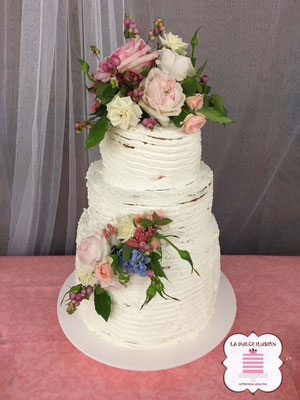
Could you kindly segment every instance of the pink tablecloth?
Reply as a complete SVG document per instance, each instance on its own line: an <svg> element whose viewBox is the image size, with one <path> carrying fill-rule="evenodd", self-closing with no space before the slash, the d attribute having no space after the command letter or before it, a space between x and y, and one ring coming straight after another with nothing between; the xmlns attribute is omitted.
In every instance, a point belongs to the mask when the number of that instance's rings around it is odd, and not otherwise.
<svg viewBox="0 0 300 400"><path fill-rule="evenodd" d="M137 399L154 400L192 400L253 399L253 395L248 392L234 393L225 387L223 380L225 368L222 364L224 358L223 343L201 359L184 366L164 371L150 372L134 372L117 369L103 365L89 358L76 349L64 335L57 320L56 309L57 297L61 286L74 267L74 257L69 256L59 257L0 257L0 280L1 284L0 317L0 400L38 400L47 399L71 400L94 399L133 400ZM237 298L237 317L230 333L241 333L247 335L252 331L259 335L266 333L272 333L280 337L283 344L282 365L283 382L279 389L270 394L259 391L254 395L256 399L276 399L293 400L299 399L300 389L300 289L300 257L230 256L223 256L222 261L222 268L234 287Z"/></svg>

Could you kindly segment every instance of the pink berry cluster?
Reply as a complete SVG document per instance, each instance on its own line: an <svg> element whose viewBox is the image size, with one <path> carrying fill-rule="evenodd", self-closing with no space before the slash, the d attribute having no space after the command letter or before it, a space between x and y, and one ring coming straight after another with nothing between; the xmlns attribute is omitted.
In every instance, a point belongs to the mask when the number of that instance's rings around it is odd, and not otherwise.
<svg viewBox="0 0 300 400"><path fill-rule="evenodd" d="M93 287L89 285L90 286L85 287L83 285L79 293L74 292L70 292L69 297L70 302L69 302L67 306L67 310L68 314L73 314L76 310L77 308L80 304L83 299L89 299L91 294L93 293L94 289Z"/></svg>
<svg viewBox="0 0 300 400"><path fill-rule="evenodd" d="M132 247L138 248L142 251L146 251L150 249L152 247L151 246L147 244L147 241L154 236L155 229L152 225L148 227L139 227L136 229L133 237L127 240L127 244Z"/></svg>
<svg viewBox="0 0 300 400"><path fill-rule="evenodd" d="M127 96L130 96L134 102L135 101L137 103L140 97L141 98L144 94L144 87L138 87L138 88L131 90L127 92Z"/></svg>
<svg viewBox="0 0 300 400"><path fill-rule="evenodd" d="M75 123L75 129L76 133L80 133L83 129L87 128L90 129L91 127L91 126L88 121L78 121L76 122Z"/></svg>
<svg viewBox="0 0 300 400"><path fill-rule="evenodd" d="M136 38L140 37L138 28L136 23L132 21L132 17L127 14L125 14L124 22L125 30L125 38Z"/></svg>
<svg viewBox="0 0 300 400"><path fill-rule="evenodd" d="M157 121L153 118L145 118L142 120L142 124L145 128L152 129L153 129L156 124L157 124Z"/></svg>
<svg viewBox="0 0 300 400"><path fill-rule="evenodd" d="M154 22L154 29L150 31L149 32L149 40L154 41L155 41L157 36L162 33L166 30L166 28L164 24L164 19L160 18L157 18Z"/></svg>
<svg viewBox="0 0 300 400"><path fill-rule="evenodd" d="M100 106L101 105L101 101L97 98L93 100L93 103L90 108L93 114L94 113L95 113Z"/></svg>
<svg viewBox="0 0 300 400"><path fill-rule="evenodd" d="M201 82L203 83L207 83L207 82L209 79L208 75L202 75L201 78Z"/></svg>
<svg viewBox="0 0 300 400"><path fill-rule="evenodd" d="M92 50L92 55L95 56L99 57L97 56L100 54L100 50L95 46L90 46L91 52Z"/></svg>
<svg viewBox="0 0 300 400"><path fill-rule="evenodd" d="M124 71L123 76L126 81L129 82L130 85L135 85L139 83L143 78L142 76L134 72L125 70L127 71Z"/></svg>
<svg viewBox="0 0 300 400"><path fill-rule="evenodd" d="M106 225L106 228L103 228L102 232L104 237L108 240L110 238L114 235L116 235L118 231L117 231L116 227L109 223L109 224Z"/></svg>

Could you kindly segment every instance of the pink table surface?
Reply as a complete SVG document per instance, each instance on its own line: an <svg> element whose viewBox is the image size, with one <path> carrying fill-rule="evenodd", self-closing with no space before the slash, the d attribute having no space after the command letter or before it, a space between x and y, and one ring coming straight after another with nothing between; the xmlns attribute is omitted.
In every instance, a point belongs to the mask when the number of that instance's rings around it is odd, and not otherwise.
<svg viewBox="0 0 300 400"><path fill-rule="evenodd" d="M121 370L98 363L81 353L70 343L61 330L56 313L57 296L63 283L74 268L74 256L54 256L50 257L0 257L1 302L0 307L0 400L37 400L48 399L75 400L79 399L154 400L164 400L199 399L203 400L238 399L254 399L250 392L235 393L226 388L223 382L225 367L221 364L225 357L223 350L224 341L204 357L184 366L164 371L146 372L136 372ZM282 365L283 383L274 393L255 392L255 399L276 399L293 400L299 399L300 389L300 289L300 257L242 256L222 256L222 269L233 285L237 299L237 316L230 333L241 333L247 335L252 331L259 335L266 333L272 333L278 336L283 344Z"/></svg>

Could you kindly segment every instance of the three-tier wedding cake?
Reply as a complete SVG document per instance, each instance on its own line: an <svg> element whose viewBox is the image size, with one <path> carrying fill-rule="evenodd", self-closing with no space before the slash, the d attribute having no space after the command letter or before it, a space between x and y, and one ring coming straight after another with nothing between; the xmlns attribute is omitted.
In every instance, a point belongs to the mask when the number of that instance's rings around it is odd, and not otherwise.
<svg viewBox="0 0 300 400"><path fill-rule="evenodd" d="M93 162L87 172L88 205L78 223L76 259L76 285L68 290L67 311L71 315L77 310L83 322L91 331L105 339L120 345L144 349L152 349L186 341L195 336L207 326L214 311L220 280L220 262L219 231L212 212L213 190L213 173L201 159L201 129L207 120L225 124L231 122L220 95L209 95L208 76L202 74L207 62L196 70L194 52L197 42L197 29L191 41L192 53L188 58L185 49L189 45L176 35L166 31L163 19L158 18L149 34L149 41L159 41L154 51L140 37L136 25L127 14L124 20L127 43L112 54L99 62L99 70L90 75L88 63L80 59L82 69L92 83L88 89L95 97L91 107L92 115L87 121L76 122L76 132L89 128L86 150L100 143L102 160ZM98 57L99 50L91 45L92 54Z"/></svg>

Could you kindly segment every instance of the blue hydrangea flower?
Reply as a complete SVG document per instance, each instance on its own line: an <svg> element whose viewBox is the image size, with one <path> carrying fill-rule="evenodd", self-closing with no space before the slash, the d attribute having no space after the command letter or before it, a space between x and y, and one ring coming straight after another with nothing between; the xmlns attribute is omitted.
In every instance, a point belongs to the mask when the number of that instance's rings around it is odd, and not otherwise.
<svg viewBox="0 0 300 400"><path fill-rule="evenodd" d="M119 264L129 273L133 273L138 274L143 277L146 276L146 271L147 269L146 264L150 262L150 258L146 256L140 251L134 248L133 248L132 252L131 259L125 262L124 263L123 256L123 249L121 249L117 252L119 261Z"/></svg>

